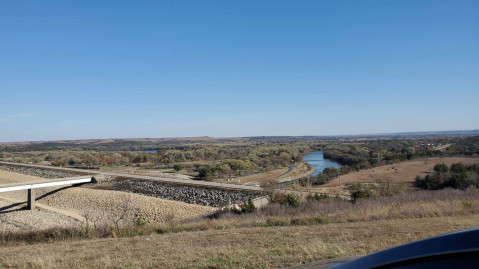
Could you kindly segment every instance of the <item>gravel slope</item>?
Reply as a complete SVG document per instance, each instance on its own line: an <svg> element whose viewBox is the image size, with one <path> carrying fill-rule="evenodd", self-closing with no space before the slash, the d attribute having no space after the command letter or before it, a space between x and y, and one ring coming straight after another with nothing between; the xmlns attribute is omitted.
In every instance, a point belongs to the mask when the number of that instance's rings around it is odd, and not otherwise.
<svg viewBox="0 0 479 269"><path fill-rule="evenodd" d="M3 184L20 183L27 182L31 182L41 180L46 180L41 178L34 176L16 173L10 171L0 170L0 185ZM2 168L4 167L0 167L0 169Z"/></svg>
<svg viewBox="0 0 479 269"><path fill-rule="evenodd" d="M121 218L120 224L132 224L139 216L150 223L155 223L181 219L204 215L214 212L216 208L191 204L124 192L77 187L66 188L61 187L38 189L34 190L38 203L79 214L95 222L110 225ZM26 204L22 204L12 208L13 202L1 198L12 199L20 201L26 201L26 190L24 191L7 192L0 194L0 229L45 229L57 226L65 227L81 224L74 220L61 214L38 209L31 211L15 211ZM0 184L18 183L45 180L38 177L0 170Z"/></svg>

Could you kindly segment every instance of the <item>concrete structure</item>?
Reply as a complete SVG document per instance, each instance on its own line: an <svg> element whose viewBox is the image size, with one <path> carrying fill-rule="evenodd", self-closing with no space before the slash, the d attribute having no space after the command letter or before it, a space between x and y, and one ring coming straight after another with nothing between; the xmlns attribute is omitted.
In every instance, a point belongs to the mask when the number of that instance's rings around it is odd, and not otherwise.
<svg viewBox="0 0 479 269"><path fill-rule="evenodd" d="M95 183L96 181L94 177L88 176L83 176L81 177L65 178L53 180L38 181L30 183L6 184L0 185L0 193L5 192L24 190L28 190L27 197L27 209L31 211L34 207L35 196L34 195L34 189L57 186L68 185L74 185L88 183Z"/></svg>

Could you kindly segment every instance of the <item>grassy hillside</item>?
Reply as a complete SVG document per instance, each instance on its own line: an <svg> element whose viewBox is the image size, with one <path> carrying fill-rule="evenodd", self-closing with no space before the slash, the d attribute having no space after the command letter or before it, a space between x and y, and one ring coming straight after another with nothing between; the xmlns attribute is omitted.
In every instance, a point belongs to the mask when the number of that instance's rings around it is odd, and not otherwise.
<svg viewBox="0 0 479 269"><path fill-rule="evenodd" d="M174 221L164 224L133 227L118 234L110 234L105 238L97 237L93 231L86 235L81 230L51 231L46 233L14 234L0 234L2 255L0 267L11 268L89 268L93 267L114 268L260 268L274 268L310 262L315 260L354 255L362 255L400 244L435 235L477 226L479 222L479 190L473 189L464 191L447 189L447 190L406 192L395 196L359 200L355 203L333 199L304 201L295 206L276 204L245 214L220 214L213 218L199 218L186 221Z"/></svg>

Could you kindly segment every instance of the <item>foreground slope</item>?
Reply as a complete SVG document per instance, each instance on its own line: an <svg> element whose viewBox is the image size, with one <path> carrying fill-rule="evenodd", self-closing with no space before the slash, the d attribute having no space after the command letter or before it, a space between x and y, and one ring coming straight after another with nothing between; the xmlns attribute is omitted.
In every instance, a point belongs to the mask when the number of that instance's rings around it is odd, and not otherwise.
<svg viewBox="0 0 479 269"><path fill-rule="evenodd" d="M479 215L467 216L409 219L351 223L281 227L236 228L221 230L212 230L148 236L140 236L129 238L114 238L38 244L32 245L22 245L0 248L2 255L0 267L31 268L232 268L273 268L290 266L322 259L354 255L363 255L404 243L436 235L474 227L479 224Z"/></svg>

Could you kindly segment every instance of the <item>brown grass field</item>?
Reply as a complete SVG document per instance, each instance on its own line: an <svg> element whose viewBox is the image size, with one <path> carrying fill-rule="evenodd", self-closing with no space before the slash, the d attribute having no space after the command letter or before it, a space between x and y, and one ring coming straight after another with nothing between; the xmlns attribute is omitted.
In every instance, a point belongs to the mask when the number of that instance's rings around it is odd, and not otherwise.
<svg viewBox="0 0 479 269"><path fill-rule="evenodd" d="M116 238L44 243L34 245L24 244L1 248L0 267L7 268L273 268L289 266L342 256L363 255L400 244L432 236L477 226L479 222L479 215L468 216L389 220L366 222L284 227L272 227L236 228L220 230L211 230L147 236L140 236L129 238Z"/></svg>
<svg viewBox="0 0 479 269"><path fill-rule="evenodd" d="M396 196L362 200L354 204L347 201L328 200L302 204L298 207L281 206L276 204L250 214L241 215L229 214L223 215L216 219L197 219L180 222L174 221L154 227L145 227L144 231L132 237L112 238L100 238L70 237L68 232L62 237L42 236L40 241L22 241L17 238L32 238L19 235L8 240L0 240L0 268L274 268L292 266L319 260L345 256L363 255L404 243L436 235L479 226L479 190L475 189L465 191L449 190L407 192Z"/></svg>
<svg viewBox="0 0 479 269"><path fill-rule="evenodd" d="M433 157L429 158L426 158L392 164L354 172L341 176L341 184L352 183L375 183L379 181L388 180L392 182L398 182L413 183L416 176L424 176L428 173L433 172L433 167L438 163L444 163L449 166L454 163L473 164L479 164L479 158L453 157ZM320 187L334 187L339 185L339 179L335 178L326 184Z"/></svg>

